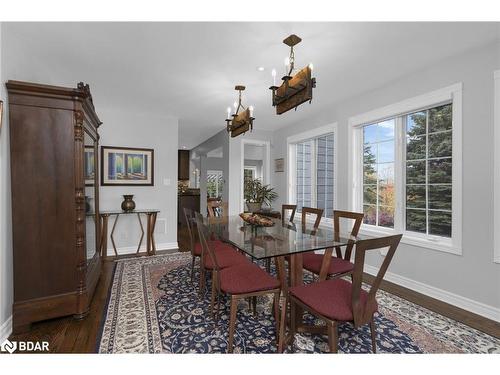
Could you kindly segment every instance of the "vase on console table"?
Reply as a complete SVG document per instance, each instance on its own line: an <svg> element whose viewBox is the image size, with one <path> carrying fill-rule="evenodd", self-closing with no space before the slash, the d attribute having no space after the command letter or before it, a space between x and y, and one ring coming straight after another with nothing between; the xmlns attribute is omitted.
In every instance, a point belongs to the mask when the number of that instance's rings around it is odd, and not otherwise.
<svg viewBox="0 0 500 375"><path fill-rule="evenodd" d="M133 196L135 195L123 195L124 200L123 201L121 204L121 207L124 212L130 212L134 210L136 206L134 201L133 200Z"/></svg>

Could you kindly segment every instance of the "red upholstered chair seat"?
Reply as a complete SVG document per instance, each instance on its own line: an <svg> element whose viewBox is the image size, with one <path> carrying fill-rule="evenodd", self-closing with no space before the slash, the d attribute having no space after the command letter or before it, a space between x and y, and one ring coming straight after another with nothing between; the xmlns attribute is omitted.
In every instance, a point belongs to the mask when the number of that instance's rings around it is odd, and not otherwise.
<svg viewBox="0 0 500 375"><path fill-rule="evenodd" d="M275 278L270 275L254 263L248 262L224 269L220 270L220 286L222 291L229 294L243 294L268 290L275 289L280 287L280 282Z"/></svg>
<svg viewBox="0 0 500 375"><path fill-rule="evenodd" d="M335 279L289 288L290 293L313 310L322 315L332 320L343 321L353 321L352 302L352 284L346 280L340 279ZM367 298L367 293L362 288L360 298L360 302L365 305ZM374 310L367 313L374 313L379 309L376 303Z"/></svg>
<svg viewBox="0 0 500 375"><path fill-rule="evenodd" d="M211 240L213 241L209 241L210 245L215 249L222 248L227 248L233 250L232 246L219 240ZM201 243L197 242L194 247L194 255L197 256L201 256L202 252L202 247Z"/></svg>
<svg viewBox="0 0 500 375"><path fill-rule="evenodd" d="M223 269L229 267L231 267L243 263L249 263L248 259L243 255L238 252L230 246L224 244L218 247L214 247L214 252L219 268ZM204 264L205 268L211 270L215 268L210 255L206 254L204 258L205 263Z"/></svg>
<svg viewBox="0 0 500 375"><path fill-rule="evenodd" d="M305 253L303 256L303 268L314 273L320 275L321 267L324 255L322 254L309 253ZM328 271L328 275L335 274L341 274L353 271L354 267L353 263L337 257L331 257Z"/></svg>

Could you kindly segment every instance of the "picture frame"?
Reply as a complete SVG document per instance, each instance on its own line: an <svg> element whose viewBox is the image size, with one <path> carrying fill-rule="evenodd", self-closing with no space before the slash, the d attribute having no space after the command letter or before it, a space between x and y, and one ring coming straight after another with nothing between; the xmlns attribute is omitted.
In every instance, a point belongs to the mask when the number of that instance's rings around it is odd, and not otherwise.
<svg viewBox="0 0 500 375"><path fill-rule="evenodd" d="M94 146L84 146L84 174L85 186L94 186L95 184L96 163L95 156L95 151Z"/></svg>
<svg viewBox="0 0 500 375"><path fill-rule="evenodd" d="M279 159L275 159L275 172L284 172L284 158L277 158Z"/></svg>
<svg viewBox="0 0 500 375"><path fill-rule="evenodd" d="M118 147L110 146L101 146L101 186L154 186L154 149L144 148Z"/></svg>

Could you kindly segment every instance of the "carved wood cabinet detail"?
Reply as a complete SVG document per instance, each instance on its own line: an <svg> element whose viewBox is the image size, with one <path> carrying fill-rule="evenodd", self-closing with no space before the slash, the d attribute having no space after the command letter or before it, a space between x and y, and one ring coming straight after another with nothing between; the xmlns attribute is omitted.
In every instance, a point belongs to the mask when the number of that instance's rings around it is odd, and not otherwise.
<svg viewBox="0 0 500 375"><path fill-rule="evenodd" d="M11 162L12 220L14 264L13 332L17 333L27 330L33 322L69 315L82 318L86 316L101 270L99 210L98 167L98 127L102 124L96 113L88 85L81 83L75 88L60 87L16 81L8 81Z"/></svg>

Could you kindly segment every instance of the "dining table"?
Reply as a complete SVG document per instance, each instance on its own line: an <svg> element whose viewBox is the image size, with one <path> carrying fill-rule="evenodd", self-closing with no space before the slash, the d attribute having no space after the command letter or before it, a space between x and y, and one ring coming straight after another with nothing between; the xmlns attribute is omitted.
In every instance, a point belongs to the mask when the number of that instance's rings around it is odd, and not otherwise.
<svg viewBox="0 0 500 375"><path fill-rule="evenodd" d="M363 239L374 238L362 235L354 236L347 232L337 232L333 230L333 223L331 228L324 226L317 228L311 228L313 224L305 223L296 223L281 219L272 218L273 226L259 226L247 223L239 216L228 216L224 217L205 218L205 223L219 239L235 247L255 261L273 258L276 266L277 276L280 280L283 293L286 297L288 288L304 284L303 261L302 257L304 253L344 247L355 244ZM322 327L305 326L298 323L297 332L315 332L322 331ZM301 322L303 310L296 308L297 322ZM285 269L285 260L289 265L288 279Z"/></svg>

